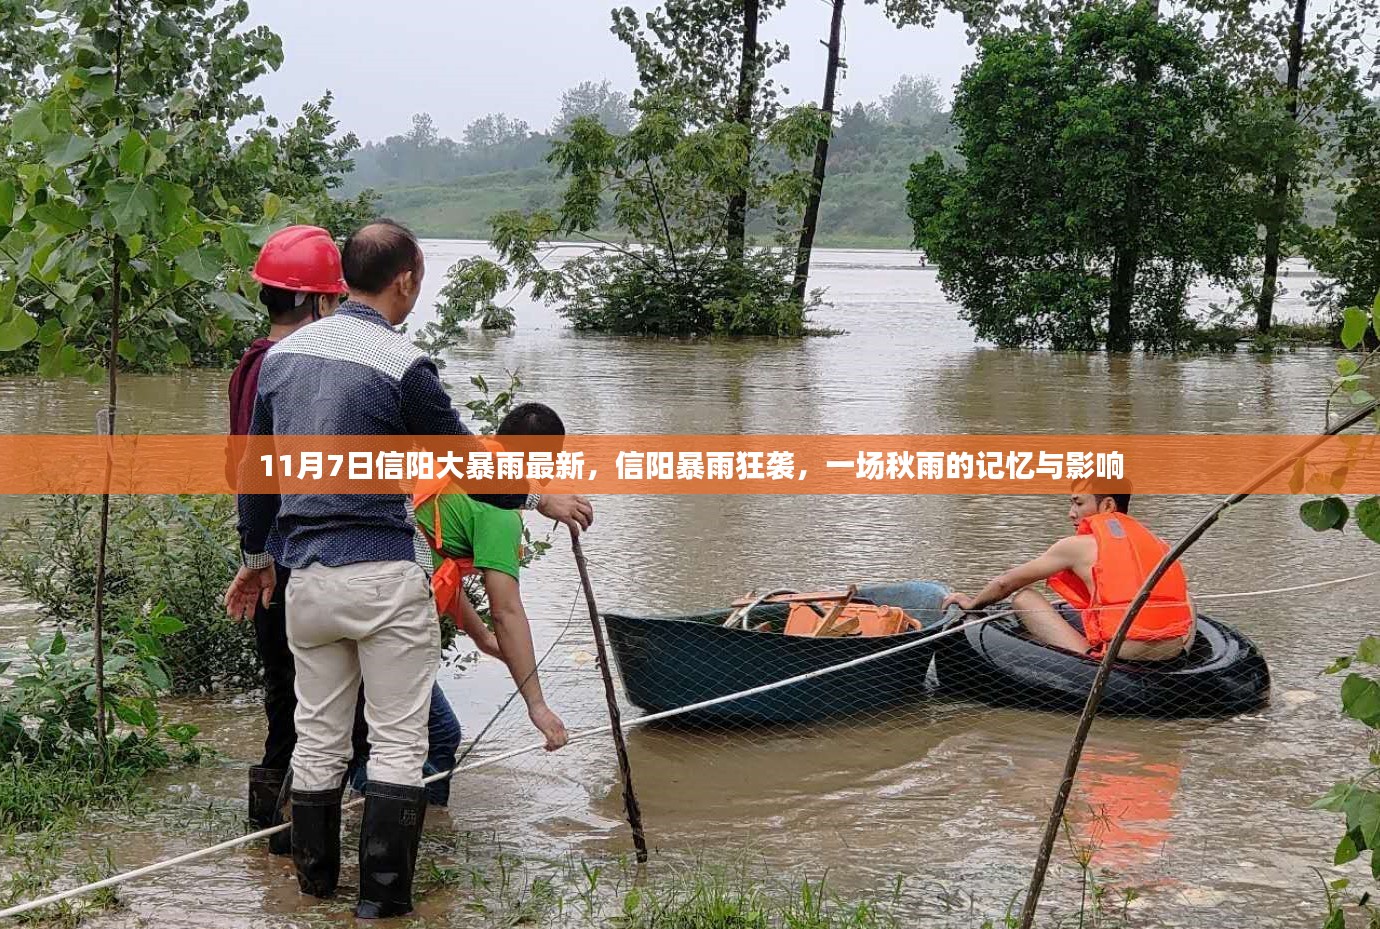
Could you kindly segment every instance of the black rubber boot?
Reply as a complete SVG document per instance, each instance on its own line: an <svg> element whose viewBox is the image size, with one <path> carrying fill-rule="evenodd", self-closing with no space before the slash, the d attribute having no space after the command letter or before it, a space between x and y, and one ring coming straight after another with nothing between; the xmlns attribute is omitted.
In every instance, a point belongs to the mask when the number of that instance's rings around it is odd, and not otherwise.
<svg viewBox="0 0 1380 929"><path fill-rule="evenodd" d="M376 919L406 915L412 911L412 889L417 855L427 803L425 788L370 781L366 787L366 796L359 843L360 893L355 915L362 919Z"/></svg>
<svg viewBox="0 0 1380 929"><path fill-rule="evenodd" d="M272 816L271 821L268 825L278 825L292 822L292 773L290 768L285 774ZM269 836L269 849L272 855L285 856L292 854L292 836L290 829Z"/></svg>
<svg viewBox="0 0 1380 929"><path fill-rule="evenodd" d="M292 807L291 849L301 892L320 898L329 898L334 895L338 886L340 863L341 806L343 787L320 791L291 791Z"/></svg>
<svg viewBox="0 0 1380 929"><path fill-rule="evenodd" d="M261 830L274 824L274 812L278 804L287 772L281 769L273 769L255 766L249 769L248 788L248 820L254 830Z"/></svg>

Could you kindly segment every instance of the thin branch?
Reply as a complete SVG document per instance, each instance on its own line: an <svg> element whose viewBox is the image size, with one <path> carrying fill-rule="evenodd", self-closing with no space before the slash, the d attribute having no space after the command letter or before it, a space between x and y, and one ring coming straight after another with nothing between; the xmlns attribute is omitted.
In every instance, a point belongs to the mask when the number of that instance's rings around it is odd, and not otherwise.
<svg viewBox="0 0 1380 929"><path fill-rule="evenodd" d="M650 163L644 158L643 163L649 186L656 205L666 239L667 247L673 271L678 278L681 274L676 254L674 242L660 192L652 172Z"/></svg>
<svg viewBox="0 0 1380 929"><path fill-rule="evenodd" d="M201 283L195 280L191 280L173 289L146 306L128 320L131 325L146 317L154 309L191 288L194 284Z"/></svg>
<svg viewBox="0 0 1380 929"><path fill-rule="evenodd" d="M659 269L639 254L629 250L584 231L577 231L577 234L584 236L592 241L599 243L607 248L639 262L650 271L659 274Z"/></svg>

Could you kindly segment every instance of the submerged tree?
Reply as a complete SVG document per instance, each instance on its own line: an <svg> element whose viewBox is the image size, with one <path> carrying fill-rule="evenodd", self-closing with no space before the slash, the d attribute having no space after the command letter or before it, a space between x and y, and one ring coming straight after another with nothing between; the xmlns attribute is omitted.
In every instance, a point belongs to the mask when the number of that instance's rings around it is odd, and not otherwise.
<svg viewBox="0 0 1380 929"><path fill-rule="evenodd" d="M722 137L737 150L728 153L738 165L738 176L728 185L728 223L722 245L731 264L744 261L748 212L759 205L750 199L754 175L766 170L766 154L760 144L770 126L780 117L778 90L768 76L771 68L788 58L786 45L759 41L759 26L784 4L784 0L669 0L646 15L641 23L632 8L615 9L613 31L633 52L641 85L634 95L634 105L639 107L654 99L658 108L674 107L676 117L692 130L731 125L737 130Z"/></svg>
<svg viewBox="0 0 1380 929"><path fill-rule="evenodd" d="M559 210L495 216L493 240L506 280L559 307L577 328L628 334L669 335L800 335L808 307L790 293L794 256L784 249L808 198L809 176L798 169L829 129L813 106L783 112L767 70L785 56L785 48L758 41L755 28L782 0L670 0L641 19L630 9L614 11L614 31L632 50L641 82L631 102L636 118L627 133L613 133L596 115L577 117L553 143L548 159L566 183ZM493 263L477 262L458 267L450 283L465 296L462 308L442 321L446 327L492 303L496 278ZM754 214L772 227L778 250L748 250L744 217ZM582 237L596 243L589 253L548 266L547 260L561 248L556 238ZM612 223L620 241L597 233Z"/></svg>
<svg viewBox="0 0 1380 929"><path fill-rule="evenodd" d="M811 178L811 187L801 227L792 290L793 298L803 303L807 292L810 267L826 175L830 139L832 133L838 75L841 67L841 40L845 0L832 0L832 8L825 81L821 107L821 111L829 124L829 131L822 134L816 143Z"/></svg>
<svg viewBox="0 0 1380 929"><path fill-rule="evenodd" d="M1380 13L1378 0L1343 0L1320 7L1305 0L1248 0L1241 2L1198 0L1192 5L1212 15L1217 25L1217 50L1260 109L1261 127L1254 140L1262 160L1258 215L1263 230L1261 279L1258 290L1250 296L1258 333L1266 334L1272 326L1281 261L1297 251L1309 235L1302 209L1301 192L1346 168L1347 153L1333 142L1337 120L1356 106L1359 86L1380 79L1380 52L1368 65L1360 62L1371 42L1369 32Z"/></svg>
<svg viewBox="0 0 1380 929"><path fill-rule="evenodd" d="M574 122L567 140L557 143L550 158L568 184L557 213L508 214L495 217L493 243L517 287L531 289L533 297L559 304L561 313L581 329L639 335L799 335L804 329L807 308L791 296L792 253L781 250L751 250L738 262L722 250L730 225L728 203L739 178L737 125L727 123L696 130L685 127L677 118L678 100L663 108L644 99L636 127L624 137L614 136L591 117ZM766 140L791 161L801 160L824 130L817 113L807 108L774 123ZM754 179L753 200L771 204L789 225L804 204L809 182L804 174L786 172ZM580 234L597 243L591 252L548 267L545 260L560 247L554 240ZM627 245L597 237L605 197ZM462 272L466 292L481 293L491 269L479 262Z"/></svg>
<svg viewBox="0 0 1380 929"><path fill-rule="evenodd" d="M1129 350L1136 341L1152 349L1179 345L1190 326L1185 313L1187 288L1200 276L1235 282L1255 245L1255 224L1248 189L1253 156L1242 138L1243 108L1238 94L1214 62L1199 31L1185 19L1161 20L1151 6L1106 5L1073 14L1059 32L1045 24L984 39L980 60L965 73L953 105L964 168L946 168L937 154L914 168L907 191L917 244L939 265L941 283L982 337L1007 345L1047 344L1059 348Z"/></svg>
<svg viewBox="0 0 1380 929"><path fill-rule="evenodd" d="M1339 193L1334 224L1309 231L1304 239L1303 252L1320 277L1308 293L1310 300L1334 319L1341 320L1346 308L1365 305L1369 295L1380 292L1380 100L1360 100L1341 117L1338 127L1339 151L1349 169L1349 176L1335 181Z"/></svg>

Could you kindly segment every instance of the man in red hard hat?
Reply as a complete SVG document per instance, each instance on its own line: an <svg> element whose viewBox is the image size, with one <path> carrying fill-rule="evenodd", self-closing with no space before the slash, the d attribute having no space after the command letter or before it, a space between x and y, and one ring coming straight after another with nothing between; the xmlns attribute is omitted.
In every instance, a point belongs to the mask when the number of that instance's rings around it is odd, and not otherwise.
<svg viewBox="0 0 1380 929"><path fill-rule="evenodd" d="M277 232L262 246L252 277L261 284L260 299L269 313L270 327L267 337L253 341L233 372L229 387L231 435L249 435L261 363L266 352L275 344L315 320L332 314L347 294L339 249L327 230L318 227L298 225ZM255 829L276 824L281 794L296 740L293 658L286 637L285 594L290 571L282 569L269 605L259 604L253 618L256 646L264 671L264 706L268 724L262 763L249 769L248 816ZM270 848L279 855L290 852L290 836L285 832L271 837ZM269 551L281 558L282 542L276 531L269 536Z"/></svg>

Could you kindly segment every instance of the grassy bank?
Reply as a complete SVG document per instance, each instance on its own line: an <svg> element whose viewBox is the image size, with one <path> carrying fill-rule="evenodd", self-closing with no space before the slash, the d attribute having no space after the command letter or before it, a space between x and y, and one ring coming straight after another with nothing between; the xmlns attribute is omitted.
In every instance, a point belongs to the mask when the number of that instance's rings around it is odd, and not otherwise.
<svg viewBox="0 0 1380 929"><path fill-rule="evenodd" d="M521 855L494 836L452 831L447 824L430 822L420 850L414 893L418 909L408 924L424 928L526 926L542 929L1008 929L1015 925L1013 904L981 899L962 887L945 887L923 874L896 874L872 892L845 888L825 866L784 866L721 850L706 856L662 850L640 868L629 860L570 857L553 860ZM279 901L272 916L261 911L264 879L291 881L288 860L271 858L261 843L204 864L203 869L226 869L225 881L199 881L201 889L189 895L186 872L175 870L141 880L140 901L157 900L155 917L123 887L110 888L21 916L19 922L44 929L139 925L196 925L200 906L217 913L217 924L227 927L330 926L348 919L353 897L356 824L348 815L342 839L342 893L329 902L295 897L295 890L270 891ZM81 824L72 822L37 833L0 839L5 861L0 870L0 905L13 905L62 888L102 879L144 861L128 858L126 840L138 848L182 852L240 835L242 811L217 803L213 808L151 808ZM1042 915L1038 927L1082 926L1123 929L1135 894L1103 891L1089 876L1084 890ZM238 857L265 861L269 867L246 869ZM162 846L140 842L141 834L157 831Z"/></svg>
<svg viewBox="0 0 1380 929"><path fill-rule="evenodd" d="M407 225L422 237L487 240L490 236L489 219L497 213L508 211L554 210L558 207L561 188L544 168L525 171L469 177L448 186L402 187L382 191L381 212ZM832 204L825 202L817 245L828 248L909 248L910 234L904 223L903 196L898 192L884 212L891 213L880 226L875 222L857 228L843 208L831 211ZM615 229L597 234L602 238L617 239L622 236Z"/></svg>

